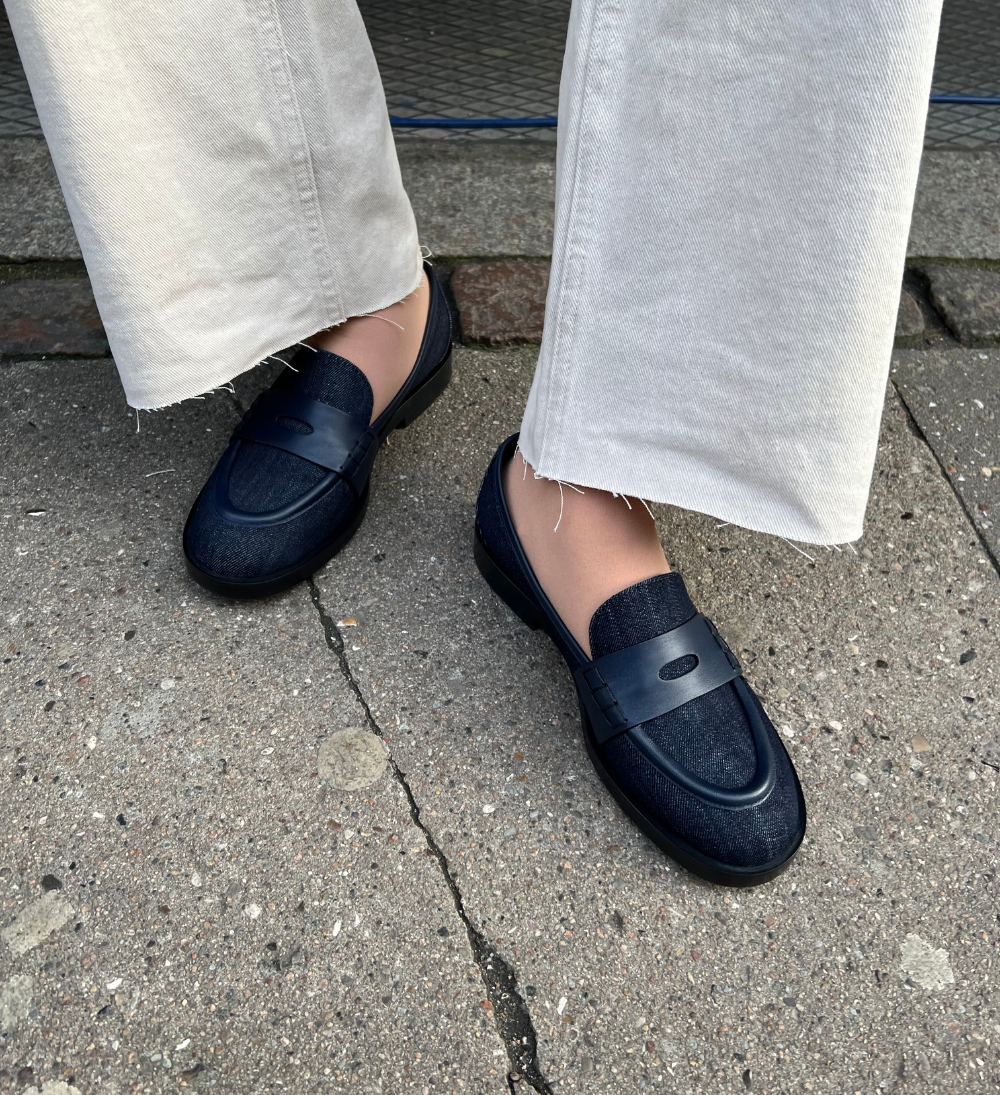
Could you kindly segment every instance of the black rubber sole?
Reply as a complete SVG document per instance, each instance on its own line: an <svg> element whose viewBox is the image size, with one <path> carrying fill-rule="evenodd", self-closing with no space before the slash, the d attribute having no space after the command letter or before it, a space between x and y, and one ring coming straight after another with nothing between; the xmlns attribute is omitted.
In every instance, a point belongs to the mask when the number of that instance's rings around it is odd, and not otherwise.
<svg viewBox="0 0 1000 1095"><path fill-rule="evenodd" d="M323 566L343 549L354 536L364 519L370 498L370 478L359 501L359 506L347 525L340 529L309 558L291 570L261 581L251 582L233 582L204 571L191 561L185 550L184 555L187 572L194 581L215 594L235 599L246 599L266 597L287 589L308 577ZM451 348L439 364L397 409L380 435L380 445L394 429L405 428L425 411L447 387L452 375ZM187 531L185 527L184 538L186 542Z"/></svg>
<svg viewBox="0 0 1000 1095"><path fill-rule="evenodd" d="M729 866L702 854L646 814L616 782L601 761L594 736L581 699L581 723L587 752L599 777L625 813L657 847L690 872L710 882L731 887L752 887L772 880L786 870L800 847L805 834L805 825L801 830L789 855L783 859L752 870L743 870ZM545 631L565 656L560 644L547 625L546 617L523 592L492 555L483 540L477 527L474 533L473 552L476 565L484 579L502 601L531 629ZM800 815L805 818L804 801L800 801Z"/></svg>

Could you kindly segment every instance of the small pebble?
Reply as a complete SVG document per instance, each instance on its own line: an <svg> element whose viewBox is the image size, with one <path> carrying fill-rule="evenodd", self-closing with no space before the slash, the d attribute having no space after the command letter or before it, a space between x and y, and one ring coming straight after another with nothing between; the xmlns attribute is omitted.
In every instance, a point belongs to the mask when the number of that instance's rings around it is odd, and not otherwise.
<svg viewBox="0 0 1000 1095"><path fill-rule="evenodd" d="M246 916L252 920L256 920L260 915L262 910L258 905L252 903L246 906L245 906L243 911Z"/></svg>
<svg viewBox="0 0 1000 1095"><path fill-rule="evenodd" d="M985 466L981 467L981 472L984 477L988 479L992 477L993 473L992 468Z"/></svg>
<svg viewBox="0 0 1000 1095"><path fill-rule="evenodd" d="M494 813L496 809L496 806L491 804L487 804L482 806L482 811L484 815L488 815Z"/></svg>
<svg viewBox="0 0 1000 1095"><path fill-rule="evenodd" d="M827 720L827 725L831 730L839 732L843 730L843 724L836 720Z"/></svg>
<svg viewBox="0 0 1000 1095"><path fill-rule="evenodd" d="M856 771L851 773L850 779L861 787L866 788L870 785L870 779L864 772Z"/></svg>
<svg viewBox="0 0 1000 1095"><path fill-rule="evenodd" d="M914 736L911 743L914 753L920 753L929 751L932 748L926 738L922 735L919 734Z"/></svg>

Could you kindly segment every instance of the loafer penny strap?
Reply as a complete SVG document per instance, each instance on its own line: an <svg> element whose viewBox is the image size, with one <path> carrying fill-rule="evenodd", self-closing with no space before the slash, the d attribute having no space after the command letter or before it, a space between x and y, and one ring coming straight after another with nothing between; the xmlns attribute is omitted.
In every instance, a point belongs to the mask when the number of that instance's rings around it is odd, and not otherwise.
<svg viewBox="0 0 1000 1095"><path fill-rule="evenodd" d="M234 432L234 437L263 444L289 452L341 476L359 498L362 493L378 449L378 436L365 420L324 403L301 395L271 389L261 394L248 411Z"/></svg>
<svg viewBox="0 0 1000 1095"><path fill-rule="evenodd" d="M675 709L690 701L742 676L742 666L707 618L698 614L684 624L652 639L591 661L578 668L574 675L598 743L602 744L623 732ZM690 671L672 679L662 680L659 673L667 665L685 657L695 657L697 664Z"/></svg>

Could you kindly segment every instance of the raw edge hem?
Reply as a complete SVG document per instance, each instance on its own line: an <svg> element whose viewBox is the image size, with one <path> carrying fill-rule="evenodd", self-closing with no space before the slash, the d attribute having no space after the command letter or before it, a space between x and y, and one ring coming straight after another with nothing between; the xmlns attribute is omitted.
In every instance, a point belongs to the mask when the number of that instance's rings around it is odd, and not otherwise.
<svg viewBox="0 0 1000 1095"><path fill-rule="evenodd" d="M782 526L774 522L758 521L748 518L745 513L737 514L723 506L717 510L710 510L694 504L688 499L680 500L670 493L641 494L608 480L583 481L569 476L552 474L532 462L528 454L523 449L523 433L518 446L520 453L533 468L537 476L581 489L601 490L610 493L701 514L717 521L724 525L732 525L757 533L776 537L791 542L818 547L838 547L854 543L862 538L864 532L863 521L859 525L841 530L848 535L834 537L831 533L817 539L802 535L801 527Z"/></svg>
<svg viewBox="0 0 1000 1095"><path fill-rule="evenodd" d="M129 407L137 411L159 411L177 405L189 399L203 399L225 388L230 388L233 380L269 359L282 360L274 357L280 351L305 340L318 332L341 324L350 319L386 308L404 299L416 290L423 272L423 258L421 257L415 281L402 295L386 301L373 304L368 307L319 324L304 331L297 331L291 335L277 336L264 345L274 345L274 349L245 364L223 367L207 384L203 382L195 389L189 391L186 385L182 391L168 392L163 402L149 403L134 403L126 391L126 400Z"/></svg>

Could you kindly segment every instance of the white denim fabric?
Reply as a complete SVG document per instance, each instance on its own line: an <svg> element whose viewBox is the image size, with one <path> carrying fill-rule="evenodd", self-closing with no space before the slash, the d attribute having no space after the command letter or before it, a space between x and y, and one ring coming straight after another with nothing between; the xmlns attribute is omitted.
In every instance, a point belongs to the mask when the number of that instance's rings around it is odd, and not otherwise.
<svg viewBox="0 0 1000 1095"><path fill-rule="evenodd" d="M873 464L924 125L942 0L575 0L561 90L556 225L543 350L522 426L521 449L540 475L697 510L756 530L814 543L840 543L859 536ZM240 0L218 5L179 0L165 7L128 0L7 0L7 9L131 406L156 408L219 386L271 353L326 326L402 299L419 281L419 258L413 217L400 180L377 69L354 0Z"/></svg>
<svg viewBox="0 0 1000 1095"><path fill-rule="evenodd" d="M877 441L927 108L942 0L575 0L561 92L555 243L541 354L519 441L525 457L542 475L697 510L755 530L814 543L842 543L860 536Z"/></svg>

